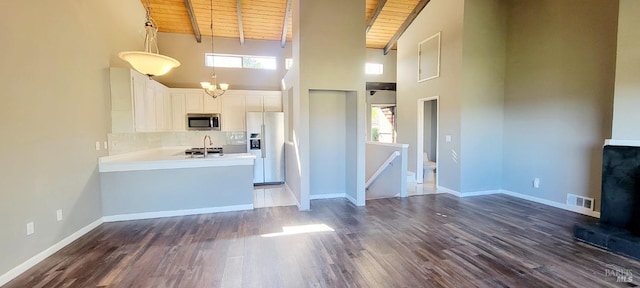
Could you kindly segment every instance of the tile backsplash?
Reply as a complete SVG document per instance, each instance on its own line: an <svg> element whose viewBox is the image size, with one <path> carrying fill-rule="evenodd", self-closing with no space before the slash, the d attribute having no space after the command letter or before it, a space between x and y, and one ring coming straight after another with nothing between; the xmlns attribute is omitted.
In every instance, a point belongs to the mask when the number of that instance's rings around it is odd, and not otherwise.
<svg viewBox="0 0 640 288"><path fill-rule="evenodd" d="M232 132L212 131L186 131L184 132L152 132L130 133L112 133L108 134L109 150L109 155L113 155L155 148L176 146L203 147L203 139L205 135L209 135L213 143L213 147L220 147L224 145L246 145L246 133L243 131Z"/></svg>

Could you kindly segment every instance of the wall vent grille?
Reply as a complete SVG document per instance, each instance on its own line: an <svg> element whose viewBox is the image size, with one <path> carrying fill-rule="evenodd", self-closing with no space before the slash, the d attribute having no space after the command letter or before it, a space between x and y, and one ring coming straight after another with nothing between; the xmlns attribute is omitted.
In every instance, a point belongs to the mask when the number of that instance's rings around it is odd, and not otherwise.
<svg viewBox="0 0 640 288"><path fill-rule="evenodd" d="M575 206L587 209L594 211L594 200L595 199L586 197L573 194L567 194L567 205Z"/></svg>

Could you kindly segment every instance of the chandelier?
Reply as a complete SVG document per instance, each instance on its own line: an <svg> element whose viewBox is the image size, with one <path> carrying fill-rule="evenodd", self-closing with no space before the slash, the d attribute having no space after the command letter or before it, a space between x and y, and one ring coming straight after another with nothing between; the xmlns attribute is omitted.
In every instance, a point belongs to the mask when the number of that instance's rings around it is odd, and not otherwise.
<svg viewBox="0 0 640 288"><path fill-rule="evenodd" d="M215 60L214 51L214 46L213 23L213 0L211 0L211 27L210 25L211 31L211 55L212 59L211 64L212 69L211 76L211 82L200 82L201 86L206 94L214 98L214 99L218 97L223 95L229 88L229 84L223 83L217 84L214 61Z"/></svg>
<svg viewBox="0 0 640 288"><path fill-rule="evenodd" d="M118 54L120 58L130 63L133 68L141 73L150 76L158 76L166 74L173 68L180 66L180 62L173 58L159 54L157 42L157 29L150 15L150 7L149 0L147 0L145 29L146 33L144 43L144 51L125 51Z"/></svg>

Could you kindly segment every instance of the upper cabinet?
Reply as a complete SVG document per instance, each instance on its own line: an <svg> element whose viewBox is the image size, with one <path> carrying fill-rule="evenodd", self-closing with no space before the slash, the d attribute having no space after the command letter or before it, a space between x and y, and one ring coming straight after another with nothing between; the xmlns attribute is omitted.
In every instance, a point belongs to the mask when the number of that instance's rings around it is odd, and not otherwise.
<svg viewBox="0 0 640 288"><path fill-rule="evenodd" d="M145 75L133 70L125 68L110 68L111 107L112 123L112 132L138 132L169 131L171 126L171 106L169 92L169 88L156 81L150 79Z"/></svg>
<svg viewBox="0 0 640 288"><path fill-rule="evenodd" d="M283 111L282 102L282 95L280 91L268 91L268 94L264 95L263 98L263 111L266 112L281 112Z"/></svg>
<svg viewBox="0 0 640 288"><path fill-rule="evenodd" d="M227 91L222 97L222 105L221 122L223 131L246 131L245 124L245 96L237 91Z"/></svg>
<svg viewBox="0 0 640 288"><path fill-rule="evenodd" d="M205 93L204 93L203 89L172 89L175 90L180 90L185 92L185 108L187 113L221 113L221 102L220 97L214 99L214 98Z"/></svg>
<svg viewBox="0 0 640 288"><path fill-rule="evenodd" d="M199 88L169 88L134 70L123 68L110 68L112 133L141 132L176 131L186 131L186 115L190 113L221 113L222 131L246 131L245 118L246 112L282 112L282 99L280 91L228 90L224 95L214 99Z"/></svg>

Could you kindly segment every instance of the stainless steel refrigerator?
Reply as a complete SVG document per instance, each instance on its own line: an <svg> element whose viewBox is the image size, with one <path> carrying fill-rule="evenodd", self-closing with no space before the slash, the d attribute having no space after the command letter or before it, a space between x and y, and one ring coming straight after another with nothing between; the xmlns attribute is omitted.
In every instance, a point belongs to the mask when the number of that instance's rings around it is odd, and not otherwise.
<svg viewBox="0 0 640 288"><path fill-rule="evenodd" d="M284 182L284 112L246 112L247 142L247 152L256 156L254 167L254 184L280 183Z"/></svg>

